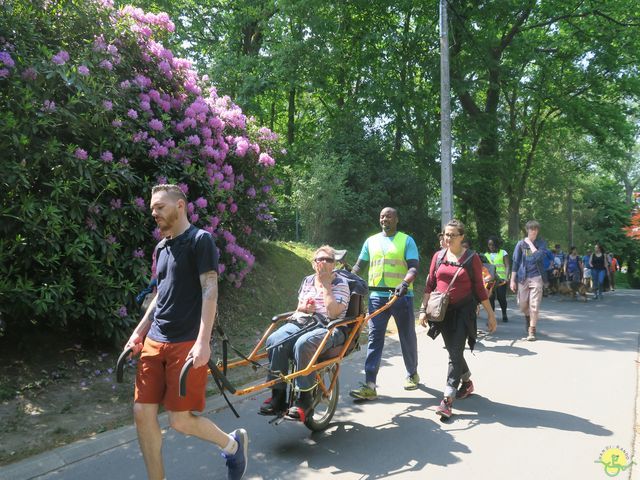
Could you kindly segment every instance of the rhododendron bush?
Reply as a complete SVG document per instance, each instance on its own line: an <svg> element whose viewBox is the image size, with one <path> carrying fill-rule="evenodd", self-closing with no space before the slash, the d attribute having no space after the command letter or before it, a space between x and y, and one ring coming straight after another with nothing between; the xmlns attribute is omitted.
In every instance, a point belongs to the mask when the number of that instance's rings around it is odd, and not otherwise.
<svg viewBox="0 0 640 480"><path fill-rule="evenodd" d="M163 44L175 29L167 14L146 13L134 7L114 8L110 1L4 1L0 16L0 177L2 188L0 204L0 309L10 329L19 330L25 322L67 328L101 338L121 339L139 315L134 297L148 280L151 255L159 235L148 208L151 186L160 183L177 183L189 198L188 213L191 222L213 234L221 254L220 278L238 288L254 263L250 245L273 220L270 213L276 136L244 115L228 97L220 96L206 76L199 76L188 60L175 57Z"/></svg>

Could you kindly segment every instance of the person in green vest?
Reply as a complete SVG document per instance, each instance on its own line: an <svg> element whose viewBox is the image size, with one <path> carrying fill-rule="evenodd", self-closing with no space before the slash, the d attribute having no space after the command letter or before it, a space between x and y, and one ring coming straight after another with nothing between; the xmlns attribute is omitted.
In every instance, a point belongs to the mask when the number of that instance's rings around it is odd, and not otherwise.
<svg viewBox="0 0 640 480"><path fill-rule="evenodd" d="M497 297L502 313L502 322L508 322L507 309L507 284L509 283L510 263L510 258L507 252L500 248L500 240L495 236L490 236L487 243L488 251L483 254L490 263L496 267L497 282L489 299L492 308L495 312L495 301Z"/></svg>
<svg viewBox="0 0 640 480"><path fill-rule="evenodd" d="M357 389L350 391L351 396L359 400L372 400L377 398L376 380L380 365L388 321L393 316L397 326L406 372L406 380L404 386L405 390L414 390L418 388L419 378L417 371L417 342L413 304L413 282L416 276L419 263L419 255L415 241L408 235L397 230L398 214L394 208L386 207L380 213L381 232L368 238L365 242L353 270L356 274L368 264L368 282L370 291L368 309L369 313L374 312L388 302L390 296L394 294L399 297L390 308L370 319L368 323L369 331L367 353L365 364L365 382Z"/></svg>

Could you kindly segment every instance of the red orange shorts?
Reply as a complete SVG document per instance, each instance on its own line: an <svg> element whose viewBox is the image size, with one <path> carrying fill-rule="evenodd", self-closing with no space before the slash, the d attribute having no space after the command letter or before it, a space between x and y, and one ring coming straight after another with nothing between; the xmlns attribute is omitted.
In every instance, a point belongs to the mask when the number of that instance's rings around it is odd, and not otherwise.
<svg viewBox="0 0 640 480"><path fill-rule="evenodd" d="M205 406L205 397L208 369L206 365L196 369L191 369L187 378L187 391L185 397L179 397L179 376L188 354L195 342L191 341L175 343L162 343L146 338L144 344L138 364L135 385L134 401L138 403L163 404L167 411L203 411Z"/></svg>

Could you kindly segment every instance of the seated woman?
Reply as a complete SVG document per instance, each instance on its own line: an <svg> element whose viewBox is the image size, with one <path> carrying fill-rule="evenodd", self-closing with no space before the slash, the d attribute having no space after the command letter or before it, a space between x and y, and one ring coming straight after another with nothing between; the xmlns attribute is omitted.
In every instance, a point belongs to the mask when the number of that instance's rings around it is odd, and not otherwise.
<svg viewBox="0 0 640 480"><path fill-rule="evenodd" d="M347 281L333 272L335 261L335 252L332 247L325 245L316 250L312 264L315 274L305 277L299 289L297 310L290 320L269 336L266 342L270 363L270 372L267 381L278 378L279 373L288 374L289 359L293 358L298 369L306 368L328 330L320 322L314 329L299 336L295 335L313 322L315 318L326 322L344 318L350 297L350 291ZM295 383L299 396L287 413L290 417L304 422L311 408L312 392L316 385L314 373L310 375L297 377ZM267 415L277 415L286 408L286 383L279 383L272 388L272 397L261 406L259 414ZM345 334L341 328L336 328L324 346L323 352L333 347L343 344L345 340Z"/></svg>

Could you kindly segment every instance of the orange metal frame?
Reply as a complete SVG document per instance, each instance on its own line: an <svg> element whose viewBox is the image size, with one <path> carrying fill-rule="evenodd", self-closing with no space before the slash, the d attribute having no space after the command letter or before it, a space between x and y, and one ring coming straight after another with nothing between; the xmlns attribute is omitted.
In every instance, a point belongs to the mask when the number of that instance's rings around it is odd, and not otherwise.
<svg viewBox="0 0 640 480"><path fill-rule="evenodd" d="M240 396L250 394L273 386L283 382L290 382L300 376L309 375L333 364L339 364L328 388L324 385L319 374L317 375L320 387L326 396L332 391L338 377L340 363L354 341L356 336L360 334L362 324L391 307L398 297L392 296L388 302L380 308L367 315L362 314L354 318L337 323L328 330L313 356L306 367L286 375L281 374L279 378L241 389L236 390L234 394ZM257 344L247 358L235 360L227 365L227 369L250 365L254 361L266 358L268 354L264 349L264 345L268 337L276 328L279 322L289 316L292 312L279 315L277 320L270 324ZM318 362L324 347L335 328L351 324L355 324L337 356Z"/></svg>

